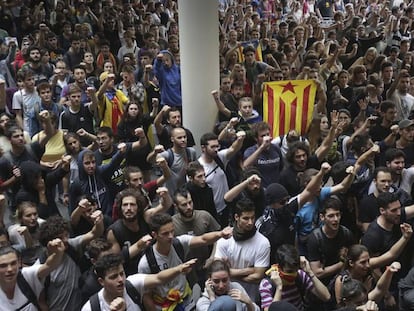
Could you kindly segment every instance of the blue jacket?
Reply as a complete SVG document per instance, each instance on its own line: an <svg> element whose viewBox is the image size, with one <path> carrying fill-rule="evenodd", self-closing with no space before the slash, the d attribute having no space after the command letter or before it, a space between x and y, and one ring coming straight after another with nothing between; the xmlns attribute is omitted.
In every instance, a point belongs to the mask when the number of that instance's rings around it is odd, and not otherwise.
<svg viewBox="0 0 414 311"><path fill-rule="evenodd" d="M155 61L154 72L157 79L158 79L161 93L161 102L163 105L176 106L182 106L181 83L181 76L180 67L175 64L174 57L169 51L165 50L160 52L164 54L169 54L171 57L172 65L169 69L163 64L162 60L156 59Z"/></svg>

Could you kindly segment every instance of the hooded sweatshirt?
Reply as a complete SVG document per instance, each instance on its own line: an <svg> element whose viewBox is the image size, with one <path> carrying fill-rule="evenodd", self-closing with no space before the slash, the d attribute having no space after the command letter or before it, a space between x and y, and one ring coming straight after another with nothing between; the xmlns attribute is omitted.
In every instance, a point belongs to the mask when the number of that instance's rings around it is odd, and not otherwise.
<svg viewBox="0 0 414 311"><path fill-rule="evenodd" d="M164 65L162 61L157 58L155 60L154 72L157 79L158 79L161 93L161 102L163 105L176 106L182 106L181 87L181 76L180 67L175 64L174 57L171 52L164 50L160 52L164 54L169 54L171 57L172 66L169 68Z"/></svg>
<svg viewBox="0 0 414 311"><path fill-rule="evenodd" d="M84 169L83 162L84 155L87 150L84 150L79 153L78 159L79 179L72 184L69 194L70 203L70 210L72 211L76 208L76 204L80 197L81 196L87 194L91 195L97 199L98 207L103 213L103 214L112 217L112 209L114 198L110 193L108 186L107 186L111 179L113 173L117 169L124 158L124 154L117 151L113 157L110 163L99 166L97 166L94 175L88 175ZM131 144L127 144L128 148L131 148Z"/></svg>

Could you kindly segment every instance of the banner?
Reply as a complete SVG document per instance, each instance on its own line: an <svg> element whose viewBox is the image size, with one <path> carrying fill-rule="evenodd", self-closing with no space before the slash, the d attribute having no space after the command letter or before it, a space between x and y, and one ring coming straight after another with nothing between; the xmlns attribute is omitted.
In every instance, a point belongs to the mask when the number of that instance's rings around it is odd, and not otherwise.
<svg viewBox="0 0 414 311"><path fill-rule="evenodd" d="M295 129L299 134L304 135L307 131L312 119L316 93L316 83L312 80L287 80L283 81L267 82L263 84L264 88L263 93L263 110L264 120L270 125L272 136L277 137L288 133L290 129Z"/></svg>

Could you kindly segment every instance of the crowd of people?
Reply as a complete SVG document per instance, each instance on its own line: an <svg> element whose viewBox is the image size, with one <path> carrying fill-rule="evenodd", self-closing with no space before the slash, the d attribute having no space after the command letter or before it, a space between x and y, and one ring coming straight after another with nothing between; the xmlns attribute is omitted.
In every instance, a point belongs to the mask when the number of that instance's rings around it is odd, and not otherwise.
<svg viewBox="0 0 414 311"><path fill-rule="evenodd" d="M11 0L0 3L0 310L109 311L140 310L302 311L325 310L414 310L413 230L414 134L414 5L403 0L252 0L218 0L219 56L220 89L205 95L218 110L217 122L212 131L195 138L182 121L182 100L181 93L178 3L174 0L75 0L39 1ZM306 134L293 129L278 137L272 137L272 125L263 121L263 83L286 80L314 80L316 87L312 122Z"/></svg>

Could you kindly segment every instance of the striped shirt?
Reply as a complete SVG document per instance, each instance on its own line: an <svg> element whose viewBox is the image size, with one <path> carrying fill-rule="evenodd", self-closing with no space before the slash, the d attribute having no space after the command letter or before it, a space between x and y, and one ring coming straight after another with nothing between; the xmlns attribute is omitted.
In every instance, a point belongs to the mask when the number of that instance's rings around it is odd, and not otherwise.
<svg viewBox="0 0 414 311"><path fill-rule="evenodd" d="M283 286L282 291L282 300L286 301L294 305L298 310L303 311L304 309L303 299L307 296L308 292L312 289L314 285L311 279L307 273L300 269L298 272L297 281L292 285ZM261 299L261 308L269 307L272 302L275 293L275 289L274 284L270 283L273 282L268 278L264 278L261 282L259 288ZM302 288L300 290L296 284L300 284ZM303 292L305 297L301 297Z"/></svg>

